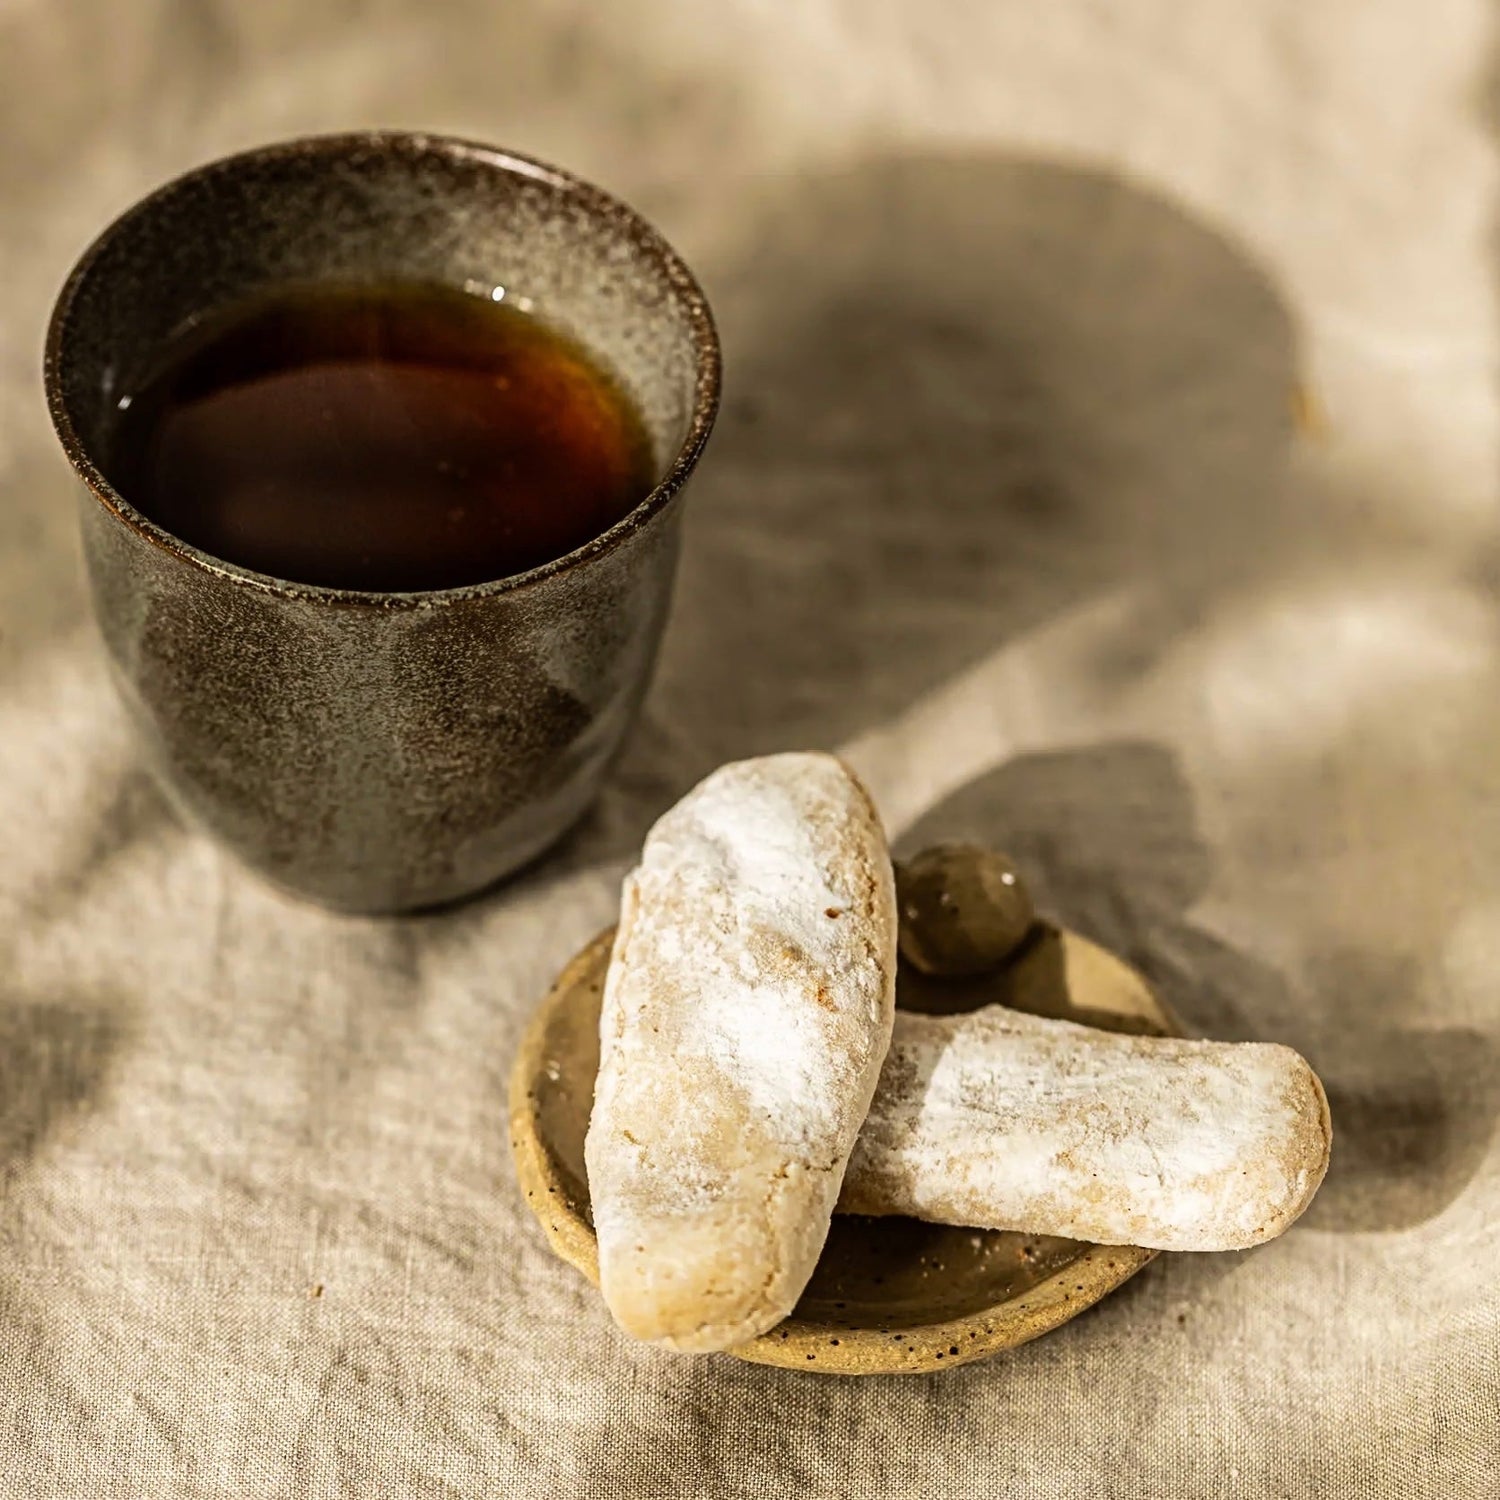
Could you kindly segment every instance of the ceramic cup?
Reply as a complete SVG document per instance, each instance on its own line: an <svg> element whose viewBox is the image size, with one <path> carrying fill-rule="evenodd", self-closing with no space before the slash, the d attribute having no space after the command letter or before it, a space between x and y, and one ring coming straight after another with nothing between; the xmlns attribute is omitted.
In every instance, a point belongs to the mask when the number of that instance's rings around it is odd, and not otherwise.
<svg viewBox="0 0 1500 1500"><path fill-rule="evenodd" d="M161 781L179 807L255 870L284 888L338 909L391 913L460 899L517 869L555 841L585 811L638 708L652 668L674 578L682 491L713 426L721 362L709 305L683 261L639 215L605 193L557 169L484 145L412 133L361 133L276 144L204 166L154 192L105 230L67 279L48 334L45 378L51 413L66 454L82 480L82 536L95 609L115 679ZM431 593L377 593L308 586L253 572L201 552L151 522L107 481L103 462L119 397L182 324L272 286L320 281L506 286L604 358L636 401L656 451L659 483L625 518L572 553L518 575Z"/></svg>

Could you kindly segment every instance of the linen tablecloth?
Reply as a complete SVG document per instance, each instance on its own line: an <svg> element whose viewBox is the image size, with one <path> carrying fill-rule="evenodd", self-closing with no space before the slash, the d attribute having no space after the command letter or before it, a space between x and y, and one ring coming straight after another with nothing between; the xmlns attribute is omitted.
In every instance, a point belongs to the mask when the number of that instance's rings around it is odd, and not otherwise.
<svg viewBox="0 0 1500 1500"><path fill-rule="evenodd" d="M1497 524L1496 35L1476 0L1055 3L570 4L0 0L0 1494L22 1497L706 1497L1494 1496L1500 1483L1500 1036L1500 528ZM285 134L381 123L457 131L557 159L636 201L700 269L726 335L727 404L694 490L676 609L645 715L588 823L533 873L456 912L398 923L337 918L273 895L167 813L120 719L87 618L68 475L39 398L39 345L52 293L91 234L155 182L220 152ZM808 745L847 752L905 847L949 834L995 841L1022 862L1047 910L1136 961L1198 1031L1295 1044L1326 1078L1337 1132L1332 1172L1310 1213L1284 1240L1243 1255L1165 1257L1090 1313L1032 1346L937 1377L840 1381L636 1348L616 1332L592 1289L549 1255L512 1183L505 1128L507 1070L526 1014L574 948L612 917L620 877L653 816L722 759Z"/></svg>

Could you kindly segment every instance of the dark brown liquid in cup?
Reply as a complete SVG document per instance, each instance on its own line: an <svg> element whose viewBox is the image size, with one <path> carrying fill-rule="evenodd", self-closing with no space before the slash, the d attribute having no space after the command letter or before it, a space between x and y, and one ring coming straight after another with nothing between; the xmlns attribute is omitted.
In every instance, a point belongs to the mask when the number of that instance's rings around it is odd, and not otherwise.
<svg viewBox="0 0 1500 1500"><path fill-rule="evenodd" d="M108 476L125 499L172 534L218 558L286 580L360 590L421 591L500 579L565 555L613 525L647 494L655 479L650 441L636 411L616 380L577 342L507 303L444 288L290 289L241 305L183 334L120 403Z"/></svg>

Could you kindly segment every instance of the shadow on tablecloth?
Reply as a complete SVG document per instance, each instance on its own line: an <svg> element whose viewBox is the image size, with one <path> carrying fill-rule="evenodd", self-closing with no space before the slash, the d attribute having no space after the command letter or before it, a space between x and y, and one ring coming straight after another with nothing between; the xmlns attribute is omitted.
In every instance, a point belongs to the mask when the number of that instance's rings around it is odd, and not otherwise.
<svg viewBox="0 0 1500 1500"><path fill-rule="evenodd" d="M978 778L928 812L900 841L908 851L946 839L974 839L1006 850L1019 862L1044 911L1126 957L1146 974L1195 1033L1224 1039L1282 1041L1304 1052L1325 1081L1335 1129L1330 1173L1302 1224L1307 1228L1352 1232L1406 1228L1432 1218L1456 1198L1481 1164L1493 1133L1500 1089L1487 1036L1468 1027L1428 1028L1406 1021L1415 980L1403 961L1347 951L1323 955L1304 990L1296 990L1269 964L1228 944L1192 920L1189 909L1207 893L1213 865L1198 827L1188 780L1172 752L1150 742L1128 741L1019 757Z"/></svg>
<svg viewBox="0 0 1500 1500"><path fill-rule="evenodd" d="M654 693L597 812L562 856L568 864L631 853L655 814L720 761L781 748L837 744L903 710L924 691L1082 601L1145 576L1177 581L1176 606L1190 612L1247 566L1281 492L1296 344L1285 307L1266 275L1244 250L1167 200L1108 172L1056 162L983 154L885 157L773 184L728 263L703 268L726 337L726 402L692 497L679 592Z"/></svg>

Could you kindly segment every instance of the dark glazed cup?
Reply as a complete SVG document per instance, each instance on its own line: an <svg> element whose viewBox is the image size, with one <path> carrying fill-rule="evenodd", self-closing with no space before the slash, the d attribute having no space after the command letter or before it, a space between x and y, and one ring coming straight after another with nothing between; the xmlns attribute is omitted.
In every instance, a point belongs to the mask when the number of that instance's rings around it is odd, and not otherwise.
<svg viewBox="0 0 1500 1500"><path fill-rule="evenodd" d="M556 169L486 146L417 134L367 133L277 144L205 166L159 189L110 226L71 273L54 312L46 352L47 398L62 445L85 485L81 526L94 603L114 675L164 785L183 810L273 883L334 908L391 913L460 899L520 867L557 839L587 808L646 691L675 571L681 491L710 433L719 393L719 350L709 308L689 270L657 233L618 200ZM199 316L272 286L307 282L388 283L395 280L506 287L604 357L636 400L654 445L660 482L624 519L571 554L516 576L434 593L369 593L302 585L251 572L201 552L153 524L110 485L102 463L118 402L172 333Z"/></svg>

